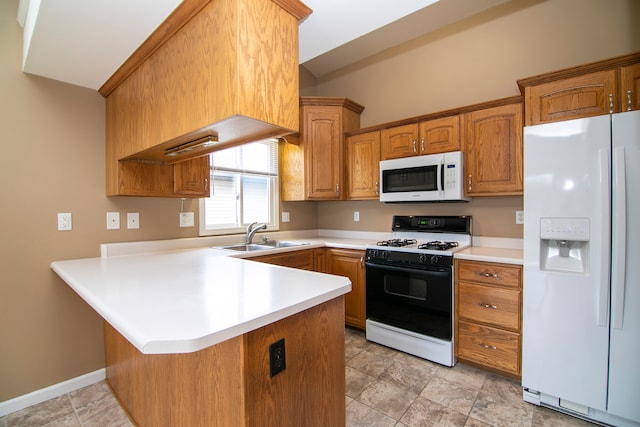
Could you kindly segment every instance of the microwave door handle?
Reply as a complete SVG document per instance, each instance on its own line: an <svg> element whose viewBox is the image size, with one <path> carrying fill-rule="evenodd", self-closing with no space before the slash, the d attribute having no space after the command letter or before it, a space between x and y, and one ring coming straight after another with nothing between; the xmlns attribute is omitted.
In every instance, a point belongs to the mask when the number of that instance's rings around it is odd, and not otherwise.
<svg viewBox="0 0 640 427"><path fill-rule="evenodd" d="M445 167L444 156L442 156L439 167L439 172L440 177L439 184L439 189L440 195L444 197L444 171Z"/></svg>

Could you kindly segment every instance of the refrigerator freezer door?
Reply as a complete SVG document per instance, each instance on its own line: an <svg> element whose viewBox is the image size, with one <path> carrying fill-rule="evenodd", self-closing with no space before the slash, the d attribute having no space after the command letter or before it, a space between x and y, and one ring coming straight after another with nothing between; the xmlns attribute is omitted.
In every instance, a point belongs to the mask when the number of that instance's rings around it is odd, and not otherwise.
<svg viewBox="0 0 640 427"><path fill-rule="evenodd" d="M612 128L614 161L613 166L614 185L613 190L613 199L612 286L612 322L610 351L609 412L618 416L640 422L640 366L637 361L640 350L640 224L640 142L640 111L633 111L614 115ZM619 212L622 208L626 208L626 212ZM623 169L626 176L621 176ZM626 223L621 222L626 219Z"/></svg>
<svg viewBox="0 0 640 427"><path fill-rule="evenodd" d="M523 361L522 386L561 398L567 401L606 411L607 393L609 334L608 323L609 306L610 220L609 166L610 150L610 116L599 117L525 127L524 150L525 167L524 208L525 215L524 238ZM541 239L541 224L561 224L568 223L570 227L559 229L563 236L565 231L574 233L579 229L570 224L589 224L588 240L550 239L547 231ZM583 263L580 268L562 270L563 263L549 262L556 257L572 257Z"/></svg>

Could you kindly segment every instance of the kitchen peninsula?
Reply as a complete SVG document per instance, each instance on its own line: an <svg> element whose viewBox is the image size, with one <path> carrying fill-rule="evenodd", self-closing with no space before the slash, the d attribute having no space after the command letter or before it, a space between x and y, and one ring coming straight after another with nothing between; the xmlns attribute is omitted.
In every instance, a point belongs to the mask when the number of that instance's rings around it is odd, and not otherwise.
<svg viewBox="0 0 640 427"><path fill-rule="evenodd" d="M352 289L347 278L247 261L220 255L215 249L201 248L188 250L52 262L52 269L104 319L106 378L111 388L134 422L139 426L182 425L304 425L310 418L322 425L345 425L344 331L344 294ZM284 371L272 375L269 362L280 357L270 355L270 346L284 338Z"/></svg>

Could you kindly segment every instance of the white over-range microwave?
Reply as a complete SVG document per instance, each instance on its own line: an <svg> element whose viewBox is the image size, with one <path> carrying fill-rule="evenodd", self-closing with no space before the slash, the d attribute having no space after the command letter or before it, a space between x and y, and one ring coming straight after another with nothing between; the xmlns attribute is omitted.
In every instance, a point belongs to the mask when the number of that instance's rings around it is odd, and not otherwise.
<svg viewBox="0 0 640 427"><path fill-rule="evenodd" d="M467 201L471 199L464 195L463 153L460 151L437 154L418 156L380 161L380 202L442 202Z"/></svg>

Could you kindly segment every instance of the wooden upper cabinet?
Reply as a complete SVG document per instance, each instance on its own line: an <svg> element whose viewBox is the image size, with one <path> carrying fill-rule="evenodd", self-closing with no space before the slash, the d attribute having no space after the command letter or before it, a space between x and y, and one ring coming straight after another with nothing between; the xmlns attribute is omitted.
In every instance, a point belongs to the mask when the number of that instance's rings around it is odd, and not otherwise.
<svg viewBox="0 0 640 427"><path fill-rule="evenodd" d="M613 107L614 98L616 89L616 70L610 70L593 73L572 78L555 81L535 86L527 87L525 93L525 101L527 108L527 125L540 124L578 118L608 114Z"/></svg>
<svg viewBox="0 0 640 427"><path fill-rule="evenodd" d="M620 68L620 89L621 111L640 110L640 63Z"/></svg>
<svg viewBox="0 0 640 427"><path fill-rule="evenodd" d="M210 156L207 155L190 160L174 164L174 193L178 195L183 195L187 197L209 197L210 173Z"/></svg>
<svg viewBox="0 0 640 427"><path fill-rule="evenodd" d="M374 131L366 133L351 136L346 139L347 165L347 199L354 200L375 200L379 199L379 172L380 150L380 131Z"/></svg>
<svg viewBox="0 0 640 427"><path fill-rule="evenodd" d="M291 12L292 7L302 3L297 0L287 1L218 0L214 1L184 1L139 48L149 53L133 67L126 63L121 67L129 70L123 78L117 70L118 84L107 82L100 91L106 98L106 145L107 195L160 195L155 192L147 194L143 181L174 175L184 177L184 171L167 172L166 166L201 156L219 148L297 132L299 127L298 84L298 17ZM183 193L174 193L171 180L156 185L163 190L170 189L163 196L183 197ZM144 179L130 173L130 169L145 170ZM127 162L140 162L146 165L125 166ZM205 177L196 177L199 184ZM187 16L178 21L177 15ZM171 35L167 38L162 37L165 32Z"/></svg>
<svg viewBox="0 0 640 427"><path fill-rule="evenodd" d="M421 122L419 127L420 139L420 150L421 154L433 154L460 150L460 118L459 115L448 117Z"/></svg>
<svg viewBox="0 0 640 427"><path fill-rule="evenodd" d="M521 195L523 191L523 134L522 103L517 103L475 111L464 115L464 135L465 171L467 178L465 194L471 196L513 195Z"/></svg>
<svg viewBox="0 0 640 427"><path fill-rule="evenodd" d="M519 80L518 84L525 97L525 126L533 125L621 112L640 109L640 52L619 57L578 66Z"/></svg>
<svg viewBox="0 0 640 427"><path fill-rule="evenodd" d="M380 139L381 148L380 155L381 160L385 160L413 156L419 154L418 140L419 132L419 128L417 123L403 125L381 130Z"/></svg>
<svg viewBox="0 0 640 427"><path fill-rule="evenodd" d="M288 141L285 146L281 146L281 199L285 201L300 200L341 200L345 198L345 163L346 153L344 132L360 128L360 115L364 107L346 98L326 97L300 97L300 135L296 137L285 137Z"/></svg>

